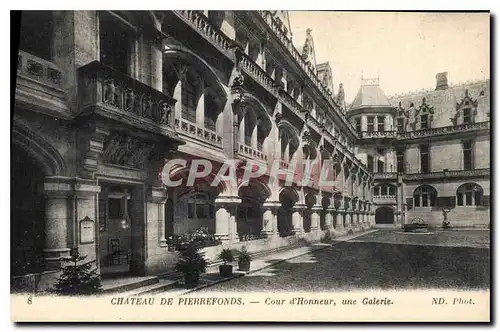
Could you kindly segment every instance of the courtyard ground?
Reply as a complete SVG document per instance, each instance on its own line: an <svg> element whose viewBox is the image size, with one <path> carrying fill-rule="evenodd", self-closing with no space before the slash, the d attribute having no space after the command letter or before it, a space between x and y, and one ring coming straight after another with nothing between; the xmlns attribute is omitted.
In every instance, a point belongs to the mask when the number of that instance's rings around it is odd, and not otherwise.
<svg viewBox="0 0 500 332"><path fill-rule="evenodd" d="M324 249L311 251L301 256L282 261L270 257L267 264L278 263L241 277L198 290L198 292L229 291L249 292L253 291L266 292L298 291L311 292L337 290L370 289L454 288L467 289L490 288L490 234L489 230L439 231L433 234L406 234L393 230L379 230L342 242L334 242L332 246Z"/></svg>

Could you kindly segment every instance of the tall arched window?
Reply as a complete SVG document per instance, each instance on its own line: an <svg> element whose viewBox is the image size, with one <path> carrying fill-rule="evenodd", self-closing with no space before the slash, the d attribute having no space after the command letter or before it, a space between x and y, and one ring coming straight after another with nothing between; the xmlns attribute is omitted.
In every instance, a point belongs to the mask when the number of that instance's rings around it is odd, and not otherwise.
<svg viewBox="0 0 500 332"><path fill-rule="evenodd" d="M196 123L196 111L201 88L201 83L195 73L191 71L187 71L184 76L182 82L182 118L191 122Z"/></svg>
<svg viewBox="0 0 500 332"><path fill-rule="evenodd" d="M460 186L457 190L457 206L468 206L481 205L482 198L483 194L483 189L477 184L470 183L468 184L464 184Z"/></svg>
<svg viewBox="0 0 500 332"><path fill-rule="evenodd" d="M415 189L413 196L414 203L414 207L429 207L435 206L437 198L437 193L436 189L432 187L427 185L423 185Z"/></svg>
<svg viewBox="0 0 500 332"><path fill-rule="evenodd" d="M282 159L287 160L292 160L293 156L297 150L299 145L298 136L294 131L292 127L284 126L279 126L279 132L281 144Z"/></svg>

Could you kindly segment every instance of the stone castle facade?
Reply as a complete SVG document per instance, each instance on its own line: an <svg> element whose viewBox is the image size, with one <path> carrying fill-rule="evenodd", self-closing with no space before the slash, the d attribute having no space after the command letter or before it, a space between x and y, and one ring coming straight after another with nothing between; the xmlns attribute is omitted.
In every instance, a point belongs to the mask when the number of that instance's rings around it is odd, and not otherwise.
<svg viewBox="0 0 500 332"><path fill-rule="evenodd" d="M41 289L54 279L60 261L73 247L96 262L102 276L124 273L140 276L164 274L173 268L177 255L168 237L204 227L223 243L206 249L208 257L214 259L222 247L245 248L252 252L265 252L308 241L319 241L327 232L334 235L364 231L380 223L401 224L418 216L439 225L443 207L450 210L448 218L454 226L486 225L489 214L489 134L489 88L489 81L465 88L440 89L425 94L388 99L374 83L363 84L353 104L347 109L341 82L335 90L329 63L316 63L312 36L309 31L301 51L293 46L287 12L197 11L101 11L23 12L12 135L12 235L11 256L12 276L19 286L33 279ZM268 166L278 159L283 172L298 161L331 162L337 185L331 191L314 184L285 186L282 180L269 186L265 180L244 183L239 175L236 185L208 186L225 160L239 160L239 168L250 162ZM171 169L170 178L187 179L192 159L207 159L215 166L211 174L194 186L167 188L158 173L166 161L177 158L188 161L185 167ZM425 169L417 167L426 143L430 159ZM460 159L465 145L474 160ZM403 167L399 167L401 148L404 152ZM450 151L455 157L445 157L441 151ZM427 113L427 129L421 126Z"/></svg>

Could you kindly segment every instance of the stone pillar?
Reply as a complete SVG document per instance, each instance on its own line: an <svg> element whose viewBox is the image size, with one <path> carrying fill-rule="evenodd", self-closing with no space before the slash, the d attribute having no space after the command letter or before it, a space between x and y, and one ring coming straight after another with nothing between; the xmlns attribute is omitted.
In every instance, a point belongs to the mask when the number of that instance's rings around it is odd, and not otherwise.
<svg viewBox="0 0 500 332"><path fill-rule="evenodd" d="M240 202L241 204L241 199L236 197L232 197L222 196L215 199L216 212L215 231L215 236L220 239L223 243L234 242L238 242L239 238L238 239L236 220L236 209Z"/></svg>
<svg viewBox="0 0 500 332"><path fill-rule="evenodd" d="M293 212L292 217L293 229L296 234L300 234L304 232L303 225L303 212L306 208L306 205L296 204L292 209Z"/></svg>
<svg viewBox="0 0 500 332"><path fill-rule="evenodd" d="M263 212L263 228L262 232L268 237L274 237L278 236L277 213L277 211L280 206L280 202L265 202L263 205L264 214Z"/></svg>
<svg viewBox="0 0 500 332"><path fill-rule="evenodd" d="M339 230L343 230L344 228L344 212L339 210L337 210L336 217L336 229Z"/></svg>
<svg viewBox="0 0 500 332"><path fill-rule="evenodd" d="M322 208L321 206L313 206L311 209L311 228L310 226L311 232L318 231L320 227L320 215Z"/></svg>
<svg viewBox="0 0 500 332"><path fill-rule="evenodd" d="M362 115L361 118L361 130L363 131L367 131L367 119L366 115Z"/></svg>
<svg viewBox="0 0 500 332"><path fill-rule="evenodd" d="M166 233L165 224L166 226L165 213L165 204L167 199L167 195L166 190L160 187L150 187L148 191L147 208L147 219L148 239L149 245L158 245L161 247L167 247ZM157 230L156 234L155 234L154 230ZM157 239L155 235L157 234Z"/></svg>
<svg viewBox="0 0 500 332"><path fill-rule="evenodd" d="M333 223L334 221L333 217L333 214L335 210L332 208L327 208L325 211L325 230L330 230L336 227L335 226Z"/></svg>
<svg viewBox="0 0 500 332"><path fill-rule="evenodd" d="M43 251L47 270L55 270L59 269L61 265L60 258L69 256L70 250L68 242L69 235L72 223L71 202L71 197L73 193L73 189L67 178L55 177L48 177L43 184L43 191L45 199L45 248Z"/></svg>
<svg viewBox="0 0 500 332"><path fill-rule="evenodd" d="M155 89L159 91L163 92L163 62L162 45L161 41L153 40L151 43L151 86ZM176 101L180 103L180 100Z"/></svg>
<svg viewBox="0 0 500 332"><path fill-rule="evenodd" d="M351 213L352 215L351 211L346 211L345 220L345 226L346 228L350 228L352 227L351 220Z"/></svg>

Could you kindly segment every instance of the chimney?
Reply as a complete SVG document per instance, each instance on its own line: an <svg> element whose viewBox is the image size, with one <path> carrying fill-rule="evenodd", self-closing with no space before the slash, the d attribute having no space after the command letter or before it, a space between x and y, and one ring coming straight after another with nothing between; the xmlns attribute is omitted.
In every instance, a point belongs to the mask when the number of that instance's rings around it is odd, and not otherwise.
<svg viewBox="0 0 500 332"><path fill-rule="evenodd" d="M436 86L435 90L444 90L448 88L447 72L441 72L436 75Z"/></svg>

